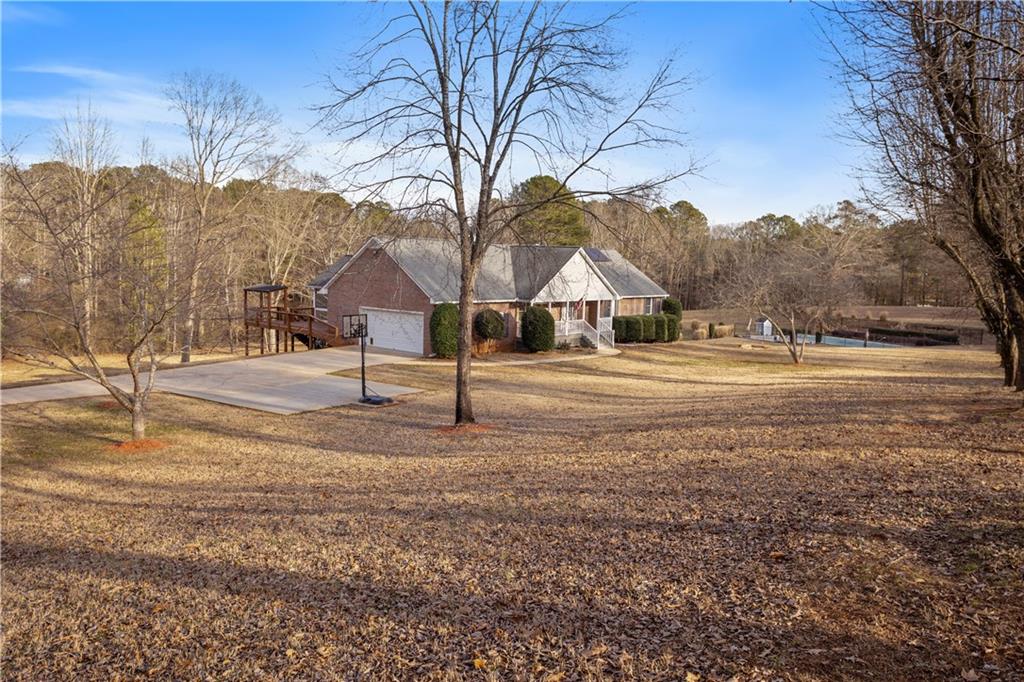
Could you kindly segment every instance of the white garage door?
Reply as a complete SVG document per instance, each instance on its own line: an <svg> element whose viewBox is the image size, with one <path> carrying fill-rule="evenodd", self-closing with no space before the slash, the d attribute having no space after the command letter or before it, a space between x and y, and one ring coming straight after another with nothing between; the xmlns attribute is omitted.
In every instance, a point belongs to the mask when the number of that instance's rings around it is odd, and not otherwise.
<svg viewBox="0 0 1024 682"><path fill-rule="evenodd" d="M359 312L367 314L368 337L367 341L369 345L379 348L410 352L423 354L423 314L418 312L387 310L361 307Z"/></svg>

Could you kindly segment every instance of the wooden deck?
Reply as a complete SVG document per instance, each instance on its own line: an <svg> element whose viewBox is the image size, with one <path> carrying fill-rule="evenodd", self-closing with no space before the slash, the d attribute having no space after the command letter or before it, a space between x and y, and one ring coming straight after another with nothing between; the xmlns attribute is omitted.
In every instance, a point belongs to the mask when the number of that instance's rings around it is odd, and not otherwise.
<svg viewBox="0 0 1024 682"><path fill-rule="evenodd" d="M330 346L347 345L350 341L343 338L338 328L325 320L315 316L312 308L290 308L279 306L271 307L250 307L245 310L245 326L261 329L272 329L278 332L276 346L283 338L286 352L290 350L294 351L294 340L297 336L308 347L312 347L312 340L319 340ZM261 354L263 350L261 337Z"/></svg>
<svg viewBox="0 0 1024 682"><path fill-rule="evenodd" d="M316 317L313 307L294 307L289 305L288 287L282 284L256 284L243 288L243 313L245 332L245 354L249 356L249 329L254 328L261 330L259 336L260 355L267 351L268 336L263 329L274 330L272 345L274 352L280 352L283 339L285 352L295 352L295 338L309 349L316 347L346 345L353 342L344 338L336 326L321 318ZM250 305L250 299L255 299L258 305ZM275 299L284 305L273 305Z"/></svg>

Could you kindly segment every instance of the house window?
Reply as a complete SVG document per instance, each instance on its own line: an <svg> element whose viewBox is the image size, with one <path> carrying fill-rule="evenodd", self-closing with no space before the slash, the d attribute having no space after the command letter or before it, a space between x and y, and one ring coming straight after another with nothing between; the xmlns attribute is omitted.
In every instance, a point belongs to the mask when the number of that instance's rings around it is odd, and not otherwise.
<svg viewBox="0 0 1024 682"><path fill-rule="evenodd" d="M650 298L646 298L644 301L644 314L649 315L654 314L654 299Z"/></svg>

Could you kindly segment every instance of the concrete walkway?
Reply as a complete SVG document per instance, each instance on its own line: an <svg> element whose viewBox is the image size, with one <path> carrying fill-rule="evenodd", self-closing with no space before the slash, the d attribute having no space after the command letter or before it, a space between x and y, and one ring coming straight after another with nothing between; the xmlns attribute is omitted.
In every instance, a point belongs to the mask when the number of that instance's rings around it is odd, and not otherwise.
<svg viewBox="0 0 1024 682"><path fill-rule="evenodd" d="M157 372L156 390L279 414L293 414L356 402L361 396L360 380L333 376L328 373L359 367L359 352L356 346L262 356L201 365L180 367L161 370ZM0 390L0 405L74 398L110 396L105 389L88 379ZM410 362L416 358L404 355L367 351L366 366ZM411 388L368 381L368 388L379 394L393 397L419 391ZM110 378L116 386L130 391L131 377L126 374Z"/></svg>

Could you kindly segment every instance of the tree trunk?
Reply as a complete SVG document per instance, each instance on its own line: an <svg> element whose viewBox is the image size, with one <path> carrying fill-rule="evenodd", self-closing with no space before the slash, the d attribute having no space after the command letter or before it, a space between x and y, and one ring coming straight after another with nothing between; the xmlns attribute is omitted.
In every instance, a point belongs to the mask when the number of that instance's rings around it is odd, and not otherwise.
<svg viewBox="0 0 1024 682"><path fill-rule="evenodd" d="M193 340L195 323L195 300L199 282L198 283L199 273L197 267L193 267L193 272L190 277L189 284L189 290L185 301L184 310L184 316L182 334L182 342L180 363L189 363L191 358L191 348Z"/></svg>
<svg viewBox="0 0 1024 682"><path fill-rule="evenodd" d="M132 440L140 440L145 438L146 421L145 416L144 404L136 398L136 403L133 407L132 412Z"/></svg>
<svg viewBox="0 0 1024 682"><path fill-rule="evenodd" d="M1005 369L1008 381L1006 385L1011 385L1018 391L1024 391L1024 362L1021 361L1021 351L1024 350L1024 329L1017 329L1013 335L1009 338L1009 353L1007 365Z"/></svg>
<svg viewBox="0 0 1024 682"><path fill-rule="evenodd" d="M899 306L905 306L906 296L906 268L903 262L901 260L899 268Z"/></svg>
<svg viewBox="0 0 1024 682"><path fill-rule="evenodd" d="M470 387L472 354L473 293L475 288L476 264L464 265L461 280L459 304L459 334L457 348L455 425L475 423L475 417L473 412Z"/></svg>
<svg viewBox="0 0 1024 682"><path fill-rule="evenodd" d="M1007 338L997 337L997 348L1000 358L1000 363L1004 373L1004 386L1010 387L1014 385L1019 359L1019 351L1015 338L1011 336Z"/></svg>
<svg viewBox="0 0 1024 682"><path fill-rule="evenodd" d="M191 358L191 347L194 324L194 320L192 315L188 314L185 318L183 326L182 337L182 343L180 359L180 363L189 363Z"/></svg>

